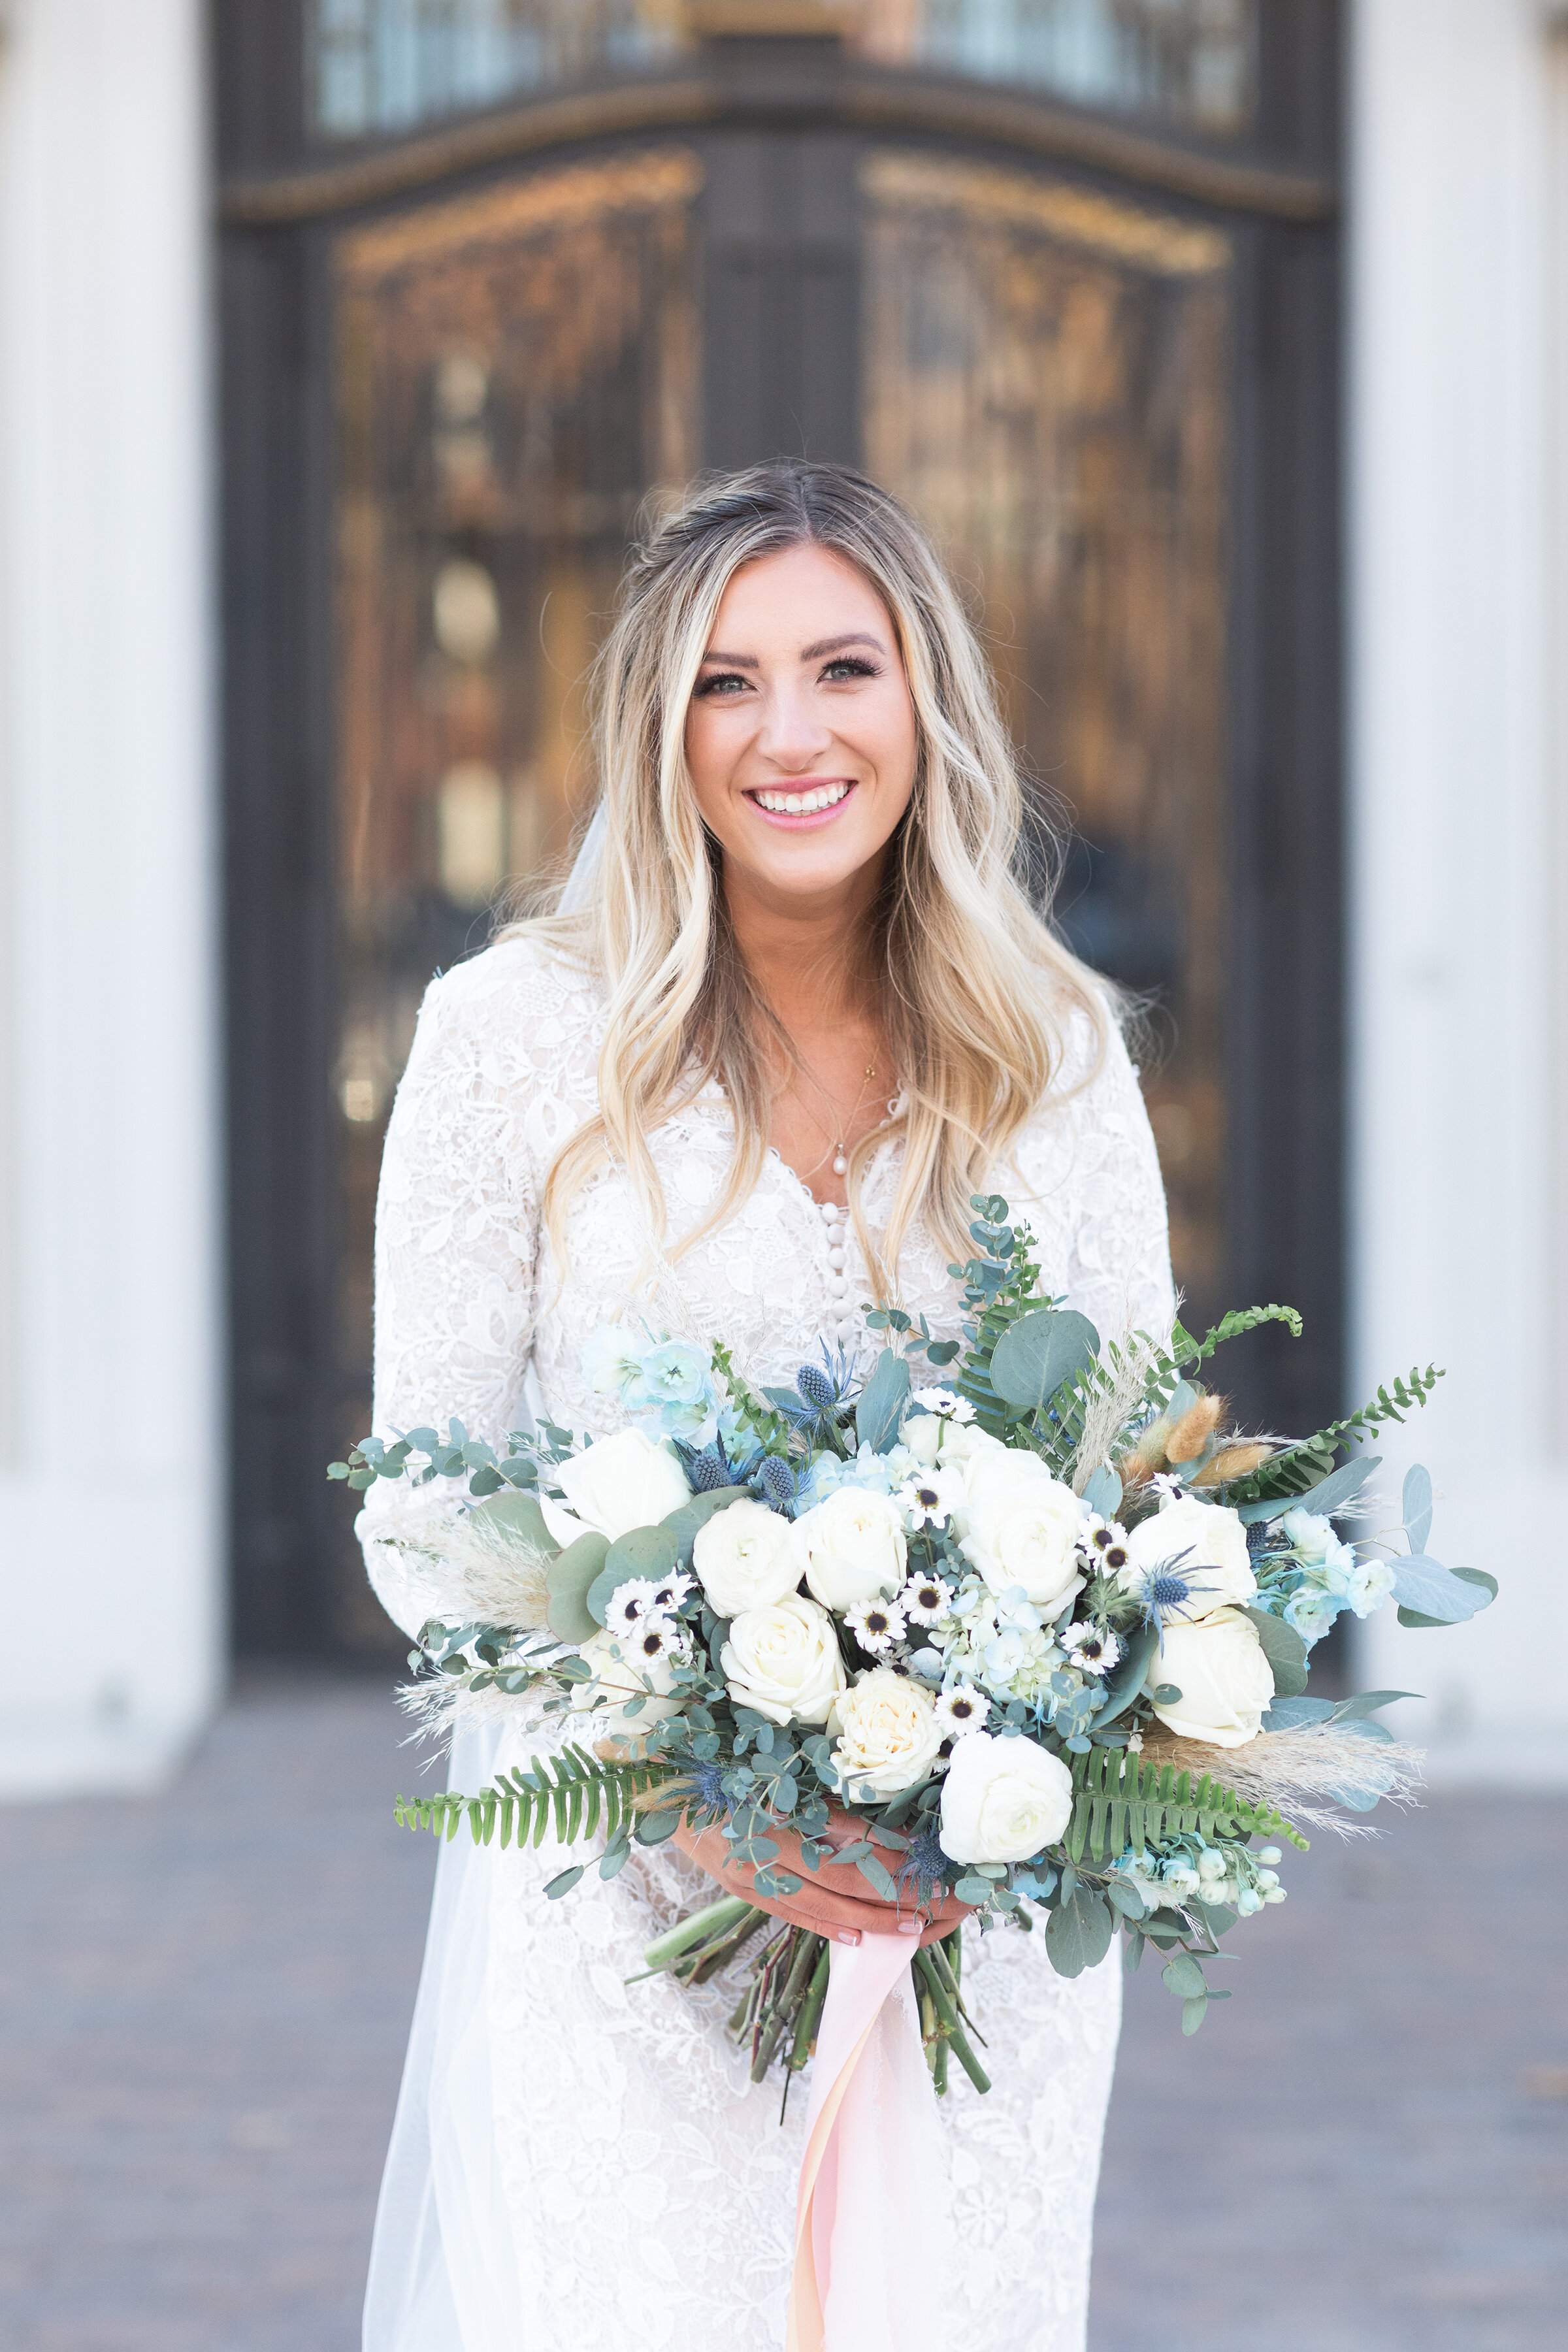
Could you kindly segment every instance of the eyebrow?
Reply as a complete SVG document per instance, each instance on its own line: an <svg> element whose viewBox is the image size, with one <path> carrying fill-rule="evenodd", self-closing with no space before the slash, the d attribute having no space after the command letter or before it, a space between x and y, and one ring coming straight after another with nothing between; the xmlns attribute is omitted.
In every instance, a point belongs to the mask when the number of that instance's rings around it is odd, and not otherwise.
<svg viewBox="0 0 1568 2352"><path fill-rule="evenodd" d="M885 655L886 648L879 638L868 633L850 633L831 639L820 641L802 649L798 659L804 662L817 659L850 646L867 646ZM753 670L760 666L755 656L712 650L703 654L702 662Z"/></svg>

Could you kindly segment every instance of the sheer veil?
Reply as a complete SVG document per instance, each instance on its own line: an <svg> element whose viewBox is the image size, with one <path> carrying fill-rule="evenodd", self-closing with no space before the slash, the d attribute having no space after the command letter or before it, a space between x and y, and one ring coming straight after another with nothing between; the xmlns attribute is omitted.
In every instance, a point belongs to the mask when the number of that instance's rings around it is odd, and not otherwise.
<svg viewBox="0 0 1568 2352"><path fill-rule="evenodd" d="M490 1856L464 1836L440 1846L424 1962L374 2225L363 2316L363 2352L531 2352L534 2338L526 2317L493 2129L489 1990ZM495 1776L502 1726L482 1724L454 1734L448 1763L448 1787L472 1791ZM593 903L606 829L602 803L594 815L557 901L556 912L578 913ZM532 1423L542 1404L531 1367L525 1379L523 1420Z"/></svg>

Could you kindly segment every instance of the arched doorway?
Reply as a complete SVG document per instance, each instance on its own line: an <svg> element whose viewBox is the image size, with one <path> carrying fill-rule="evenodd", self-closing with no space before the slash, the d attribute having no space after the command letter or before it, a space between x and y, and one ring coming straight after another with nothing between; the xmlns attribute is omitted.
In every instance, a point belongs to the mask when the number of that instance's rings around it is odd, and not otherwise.
<svg viewBox="0 0 1568 2352"><path fill-rule="evenodd" d="M859 462L921 509L974 588L1029 767L1076 827L1060 904L1068 931L1094 961L1150 996L1163 1050L1146 1076L1192 1313L1251 1297L1289 1297L1310 1316L1307 1342L1257 1351L1253 1395L1281 1425L1327 1411L1336 1392L1340 1334L1338 720L1335 687L1334 11L1311 0L1044 0L1044 5L577 5L301 0L281 44L276 6L219 5L224 152L237 1623L243 1647L374 1653L384 1636L363 1590L342 1504L315 1465L365 1424L370 1222L383 1123L426 979L482 942L498 894L540 870L570 832L581 680L639 501L698 470L795 448Z"/></svg>

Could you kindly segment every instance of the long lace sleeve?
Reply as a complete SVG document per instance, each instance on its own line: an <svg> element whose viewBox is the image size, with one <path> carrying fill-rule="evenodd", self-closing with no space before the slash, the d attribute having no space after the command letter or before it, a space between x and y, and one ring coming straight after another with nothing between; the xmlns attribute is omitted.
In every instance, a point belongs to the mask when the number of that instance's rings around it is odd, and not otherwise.
<svg viewBox="0 0 1568 2352"><path fill-rule="evenodd" d="M1047 1248L1045 1275L1067 1293L1068 1303L1089 1317L1104 1339L1138 1328L1160 1337L1168 1329L1175 1313L1164 1192L1153 1139L1136 1074L1120 1033L1113 1028L1100 1069L1088 1084L1057 1097L1026 1133L1017 1154L1023 1171L1037 1187L1035 1213ZM1091 1050L1089 1025L1081 1017L1069 1026L1062 1076L1069 1085Z"/></svg>
<svg viewBox="0 0 1568 2352"><path fill-rule="evenodd" d="M514 1425L532 1336L539 1223L535 1163L527 1129L539 1080L514 1027L495 1018L496 962L494 955L458 969L430 984L390 1120L378 1192L375 1244L374 1432L381 1437L458 1418L472 1434L495 1440ZM461 1489L447 1480L418 1489L390 1480L372 1486L357 1526L372 1581L390 1615L410 1633L430 1614L435 1595L385 1536L414 1533L420 1519L457 1507Z"/></svg>

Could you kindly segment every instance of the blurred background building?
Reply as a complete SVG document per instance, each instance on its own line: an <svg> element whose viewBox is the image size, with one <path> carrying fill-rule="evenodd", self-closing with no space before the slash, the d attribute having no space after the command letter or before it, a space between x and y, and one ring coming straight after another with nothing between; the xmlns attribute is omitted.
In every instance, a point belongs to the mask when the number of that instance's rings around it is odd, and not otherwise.
<svg viewBox="0 0 1568 2352"><path fill-rule="evenodd" d="M346 1497L321 1467L367 1425L373 1195L385 1116L428 976L483 944L495 901L561 856L586 793L580 687L640 503L699 471L792 450L861 464L926 515L975 594L1032 772L1073 828L1060 907L1074 944L1159 1005L1145 1075L1191 1318L1257 1298L1298 1304L1308 1336L1259 1343L1244 1376L1258 1416L1300 1433L1417 1360L1452 1367L1421 1427L1390 1433L1387 1486L1418 1452L1437 1475L1437 1549L1503 1579L1498 1607L1458 1634L1363 1631L1357 1677L1426 1694L1404 1722L1450 1776L1562 1775L1568 1750L1568 1649L1551 1635L1568 1415L1568 40L1541 0L9 0L0 73L0 1570L13 1667L0 1722L0 1788L39 1792L153 1781L210 1715L234 1656L376 1665L402 1651L363 1588Z"/></svg>

